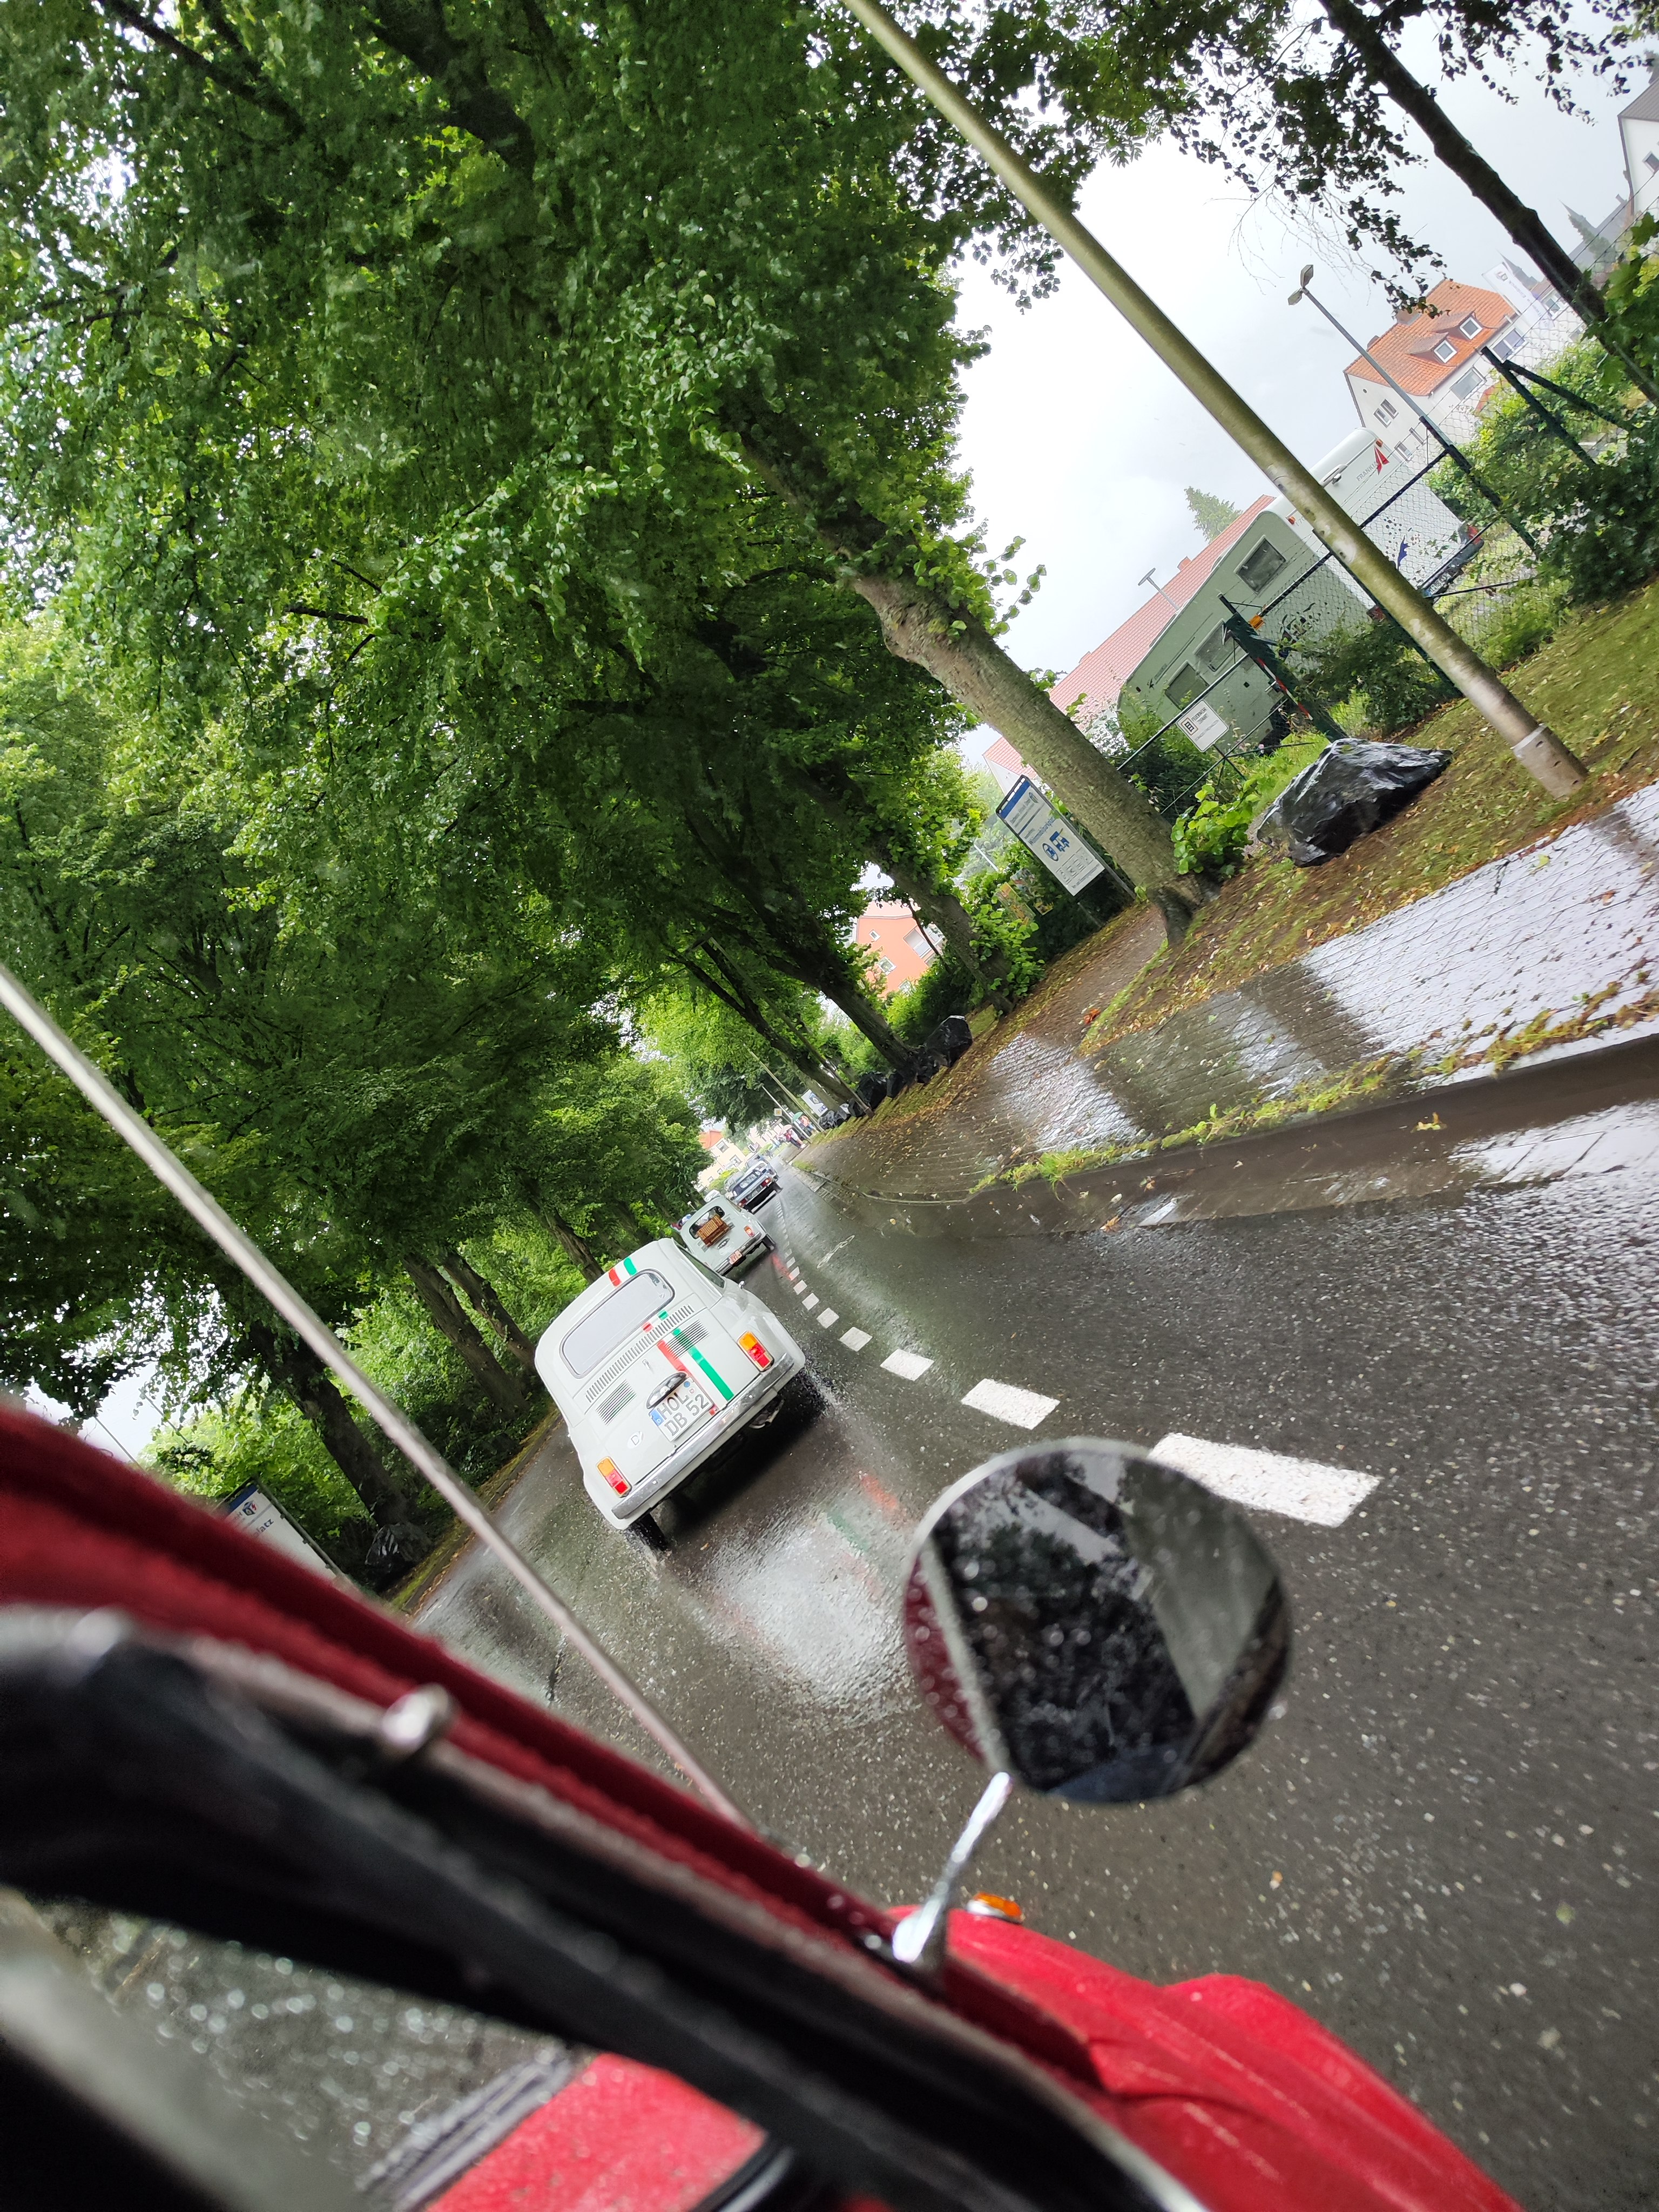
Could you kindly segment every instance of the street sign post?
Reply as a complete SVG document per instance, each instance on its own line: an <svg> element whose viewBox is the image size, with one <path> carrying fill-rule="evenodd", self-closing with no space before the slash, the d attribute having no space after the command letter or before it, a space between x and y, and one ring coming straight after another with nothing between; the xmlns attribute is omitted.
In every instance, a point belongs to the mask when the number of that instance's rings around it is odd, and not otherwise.
<svg viewBox="0 0 1659 2212"><path fill-rule="evenodd" d="M1021 777L998 809L998 816L1068 891L1076 895L1105 872L1105 865L1029 777Z"/></svg>

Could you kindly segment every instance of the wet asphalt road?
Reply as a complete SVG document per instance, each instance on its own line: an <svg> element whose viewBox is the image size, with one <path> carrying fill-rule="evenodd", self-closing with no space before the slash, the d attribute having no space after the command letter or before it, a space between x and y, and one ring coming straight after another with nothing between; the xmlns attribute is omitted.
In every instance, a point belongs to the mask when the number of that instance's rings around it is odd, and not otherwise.
<svg viewBox="0 0 1659 2212"><path fill-rule="evenodd" d="M666 1557L599 1528L562 1445L550 1449L514 1494L506 1517L580 1611L768 1829L866 1893L897 1900L922 1891L979 1788L979 1770L921 1714L896 1634L896 1598L915 1518L941 1486L1024 1433L958 1401L986 1377L1059 1401L1035 1435L1112 1434L1148 1443L1171 1431L1300 1454L1379 1476L1365 1507L1334 1530L1257 1516L1290 1584L1298 1639L1282 1713L1252 1753L1206 1789L1149 1808L1085 1809L1027 1799L1011 1808L980 1861L979 1882L1019 1897L1034 1924L1160 1982L1221 1970L1260 1978L1293 1996L1399 2085L1528 2206L1612 2212L1659 2196L1659 2006L1650 1972L1659 1885L1659 1723L1654 1714L1653 1413L1659 1390L1659 1165L1425 1207L1366 1207L1103 1236L950 1244L861 1226L793 1173L766 1213L782 1250L749 1277L810 1350L823 1407L761 1434L737 1462L665 1506ZM426 1608L422 1624L544 1695L546 1648L515 1598L469 1554ZM554 1686L558 1709L637 1752L641 1742L573 1659ZM878 1364L900 1347L933 1363L914 1382Z"/></svg>

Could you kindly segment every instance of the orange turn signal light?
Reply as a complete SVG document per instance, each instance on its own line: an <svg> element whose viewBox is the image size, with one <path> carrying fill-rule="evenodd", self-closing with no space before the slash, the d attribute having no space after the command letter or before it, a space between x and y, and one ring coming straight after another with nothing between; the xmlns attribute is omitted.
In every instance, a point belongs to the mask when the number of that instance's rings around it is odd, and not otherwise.
<svg viewBox="0 0 1659 2212"><path fill-rule="evenodd" d="M615 1493L620 1496L627 1495L631 1485L621 1474L614 1461L607 1457L600 1459L598 1464L598 1471Z"/></svg>
<svg viewBox="0 0 1659 2212"><path fill-rule="evenodd" d="M754 1333L745 1333L739 1337L740 1346L758 1368L766 1369L772 1364L771 1355Z"/></svg>
<svg viewBox="0 0 1659 2212"><path fill-rule="evenodd" d="M1016 1900L994 1893L981 1892L974 1894L968 1901L967 1911L976 1917L993 1917L1023 1924L1023 1910Z"/></svg>

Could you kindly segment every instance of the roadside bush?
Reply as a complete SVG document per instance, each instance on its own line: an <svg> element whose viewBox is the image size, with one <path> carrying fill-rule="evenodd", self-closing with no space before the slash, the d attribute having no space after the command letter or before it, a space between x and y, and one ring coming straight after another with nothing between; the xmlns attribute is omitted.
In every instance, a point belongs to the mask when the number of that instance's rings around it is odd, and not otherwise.
<svg viewBox="0 0 1659 2212"><path fill-rule="evenodd" d="M964 1012L975 1002L973 980L948 948L923 975L897 992L886 1002L885 1013L891 1026L906 1043L919 1047L938 1023L948 1014Z"/></svg>
<svg viewBox="0 0 1659 2212"><path fill-rule="evenodd" d="M1386 618L1369 621L1321 641L1297 647L1296 669L1312 691L1339 714L1352 706L1365 726L1384 734L1413 726L1454 696L1453 687L1418 652L1395 622Z"/></svg>
<svg viewBox="0 0 1659 2212"><path fill-rule="evenodd" d="M1539 395L1544 405L1565 422L1579 445L1568 445L1540 422L1515 393L1492 403L1469 457L1508 507L1534 526L1543 543L1540 577L1559 581L1577 605L1616 596L1646 581L1659 569L1659 422L1652 410L1633 415L1636 398L1616 363L1596 344L1585 340L1570 349L1547 370L1552 381L1617 417L1630 416L1629 429L1618 430L1549 392ZM1433 487L1459 514L1484 524L1491 519L1465 479L1446 465L1431 477ZM1626 281L1643 313L1659 314L1659 264L1644 262ZM1621 320L1633 331L1635 305Z"/></svg>
<svg viewBox="0 0 1659 2212"><path fill-rule="evenodd" d="M1568 599L1567 588L1559 580L1518 586L1513 591L1492 596L1483 613L1459 616L1456 625L1491 665L1501 669L1523 659L1550 641L1560 627Z"/></svg>
<svg viewBox="0 0 1659 2212"><path fill-rule="evenodd" d="M1166 820L1172 821L1190 805L1199 787L1206 781L1207 763L1205 755L1179 730L1170 730L1140 745L1133 752L1115 763L1119 770L1146 793Z"/></svg>
<svg viewBox="0 0 1659 2212"><path fill-rule="evenodd" d="M1212 782L1202 786L1193 805L1174 824L1171 835L1182 873L1205 873L1224 879L1238 871L1254 819L1299 772L1323 751L1326 740L1315 731L1287 741L1273 754L1259 759L1246 771L1239 788L1231 795L1218 794Z"/></svg>

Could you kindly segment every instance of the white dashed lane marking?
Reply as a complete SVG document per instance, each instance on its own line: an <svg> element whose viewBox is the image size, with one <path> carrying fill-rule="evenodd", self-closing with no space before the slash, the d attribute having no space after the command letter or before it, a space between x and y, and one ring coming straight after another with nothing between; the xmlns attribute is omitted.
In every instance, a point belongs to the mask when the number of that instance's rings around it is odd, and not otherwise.
<svg viewBox="0 0 1659 2212"><path fill-rule="evenodd" d="M834 1309L824 1308L817 1316L819 1326L827 1329L834 1326L840 1317Z"/></svg>
<svg viewBox="0 0 1659 2212"><path fill-rule="evenodd" d="M1029 1430L1034 1429L1055 1409L1059 1401L987 1377L975 1384L960 1402L1009 1424Z"/></svg>
<svg viewBox="0 0 1659 2212"><path fill-rule="evenodd" d="M840 1340L844 1346L855 1352L861 1351L872 1340L869 1333L856 1328L851 1328L845 1332Z"/></svg>
<svg viewBox="0 0 1659 2212"><path fill-rule="evenodd" d="M805 1309L810 1310L817 1306L819 1300L817 1295L814 1293L806 1293L805 1299Z"/></svg>
<svg viewBox="0 0 1659 2212"><path fill-rule="evenodd" d="M1194 1479L1214 1494L1235 1503L1326 1527L1339 1527L1377 1486L1376 1477L1249 1447L1234 1446L1172 1432L1153 1447L1152 1455Z"/></svg>
<svg viewBox="0 0 1659 2212"><path fill-rule="evenodd" d="M895 1352L881 1363L883 1369L909 1381L917 1381L933 1365L932 1359L911 1352L902 1350Z"/></svg>
<svg viewBox="0 0 1659 2212"><path fill-rule="evenodd" d="M799 1297L805 1297L806 1293L806 1287L804 1283L798 1282L793 1285L794 1294Z"/></svg>

